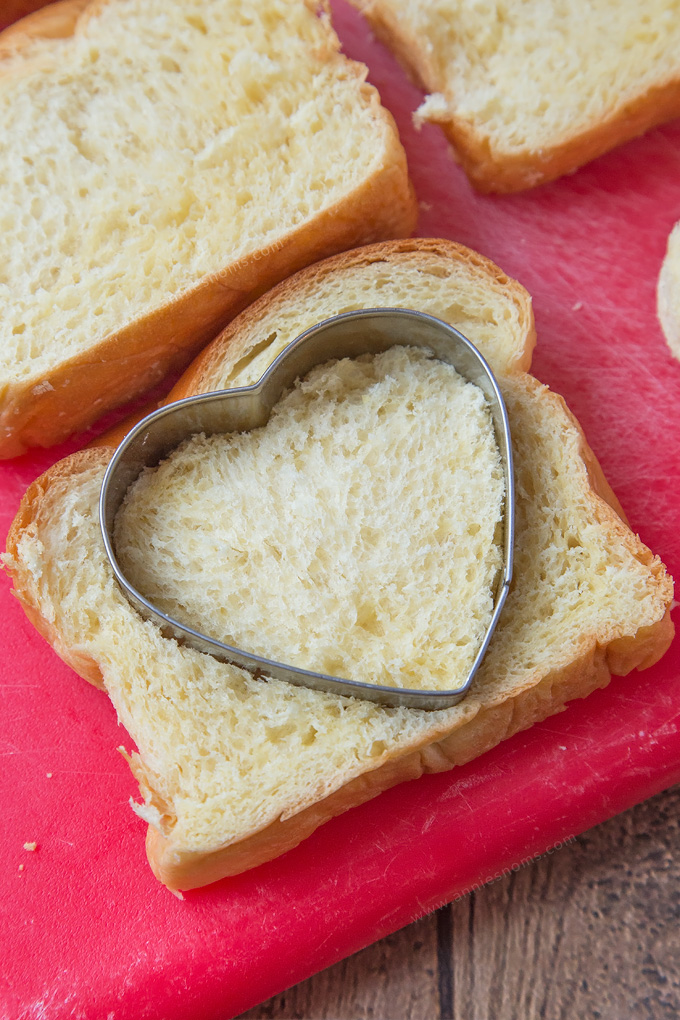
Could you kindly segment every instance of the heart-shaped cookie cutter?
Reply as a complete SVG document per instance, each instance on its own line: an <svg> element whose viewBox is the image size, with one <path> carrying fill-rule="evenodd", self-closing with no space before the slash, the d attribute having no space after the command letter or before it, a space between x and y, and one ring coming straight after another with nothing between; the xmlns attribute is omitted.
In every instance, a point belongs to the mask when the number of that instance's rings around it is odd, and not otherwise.
<svg viewBox="0 0 680 1020"><path fill-rule="evenodd" d="M116 578L125 595L142 616L156 623L164 634L220 660L242 668L262 678L268 677L338 695L359 697L385 705L433 710L451 707L464 697L484 656L504 604L512 576L514 528L514 484L509 425L504 402L496 380L482 355L461 333L443 321L415 310L396 308L378 308L345 313L316 324L289 343L255 385L198 395L167 405L147 416L130 432L117 449L106 471L100 495L100 521L105 550ZM224 644L168 616L146 598L128 581L117 560L113 539L115 518L127 491L145 467L154 467L190 435L248 431L266 424L275 404L289 387L315 365L334 359L383 352L395 345L426 347L435 357L454 366L459 374L482 389L490 408L505 476L503 563L496 590L492 618L464 684L453 690L442 691L382 686L337 677L288 665Z"/></svg>

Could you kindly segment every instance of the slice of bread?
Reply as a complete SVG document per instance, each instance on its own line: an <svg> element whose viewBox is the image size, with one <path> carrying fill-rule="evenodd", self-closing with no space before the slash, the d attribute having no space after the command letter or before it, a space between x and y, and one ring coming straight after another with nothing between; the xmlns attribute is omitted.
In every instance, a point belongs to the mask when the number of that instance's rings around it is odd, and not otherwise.
<svg viewBox="0 0 680 1020"><path fill-rule="evenodd" d="M676 358L680 359L680 222L672 230L668 240L667 252L664 258L658 282L657 295L657 307L659 320L671 351Z"/></svg>
<svg viewBox="0 0 680 1020"><path fill-rule="evenodd" d="M653 0L641 5L634 0L571 0L557 5L549 0L438 0L432 4L409 0L351 0L413 76L430 93L416 114L416 121L431 121L442 126L471 182L480 191L511 192L529 188L566 174L619 144L680 113L680 19L674 4Z"/></svg>
<svg viewBox="0 0 680 1020"><path fill-rule="evenodd" d="M674 589L662 563L631 533L578 425L560 398L527 374L534 338L530 299L524 289L487 260L449 241L415 240L375 245L326 260L281 284L246 310L198 359L176 387L174 397L253 382L290 340L314 323L334 313L372 306L407 306L431 313L455 325L478 346L498 376L510 415L517 487L517 524L513 586L490 647L469 695L453 709L435 712L387 708L356 699L334 697L274 681L265 682L169 640L135 613L116 585L104 553L96 516L99 488L112 448L104 445L77 453L53 467L28 490L10 533L6 563L28 616L61 656L83 676L106 689L138 749L129 759L144 797L136 812L149 822L147 850L154 873L172 889L188 889L245 870L294 846L325 820L403 780L468 761L512 734L632 669L652 665L666 649L674 633L668 610ZM431 596L424 584L419 594L425 607ZM297 539L285 552L293 558Z"/></svg>
<svg viewBox="0 0 680 1020"><path fill-rule="evenodd" d="M381 106L377 92L365 84L365 68L342 57L325 8L295 0L67 0L29 16L0 35L0 193L2 210L0 292L0 457L14 456L30 445L51 445L153 384L169 370L187 362L232 316L272 283L320 257L366 241L407 235L417 215L404 155L392 118Z"/></svg>

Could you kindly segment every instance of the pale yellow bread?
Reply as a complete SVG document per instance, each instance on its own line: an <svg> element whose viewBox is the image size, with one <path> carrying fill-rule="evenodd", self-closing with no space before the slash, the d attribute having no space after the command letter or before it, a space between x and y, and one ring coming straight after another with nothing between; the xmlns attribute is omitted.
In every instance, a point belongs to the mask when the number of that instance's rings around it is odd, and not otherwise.
<svg viewBox="0 0 680 1020"><path fill-rule="evenodd" d="M545 0L441 0L424 4L416 0L353 0L376 32L429 95L416 113L417 120L440 124L471 181L479 191L510 192L526 189L569 173L597 156L660 123L680 115L680 3L676 0L656 0L641 5L633 0L571 0L558 4Z"/></svg>
<svg viewBox="0 0 680 1020"><path fill-rule="evenodd" d="M115 545L120 565L135 588L165 613L222 642L280 662L370 684L426 690L454 690L464 685L491 621L502 563L502 518L505 493L504 473L488 403L479 387L463 379L453 367L418 348L396 346L380 354L329 361L315 367L276 403L267 425L245 433L192 437L175 449L160 466L144 471L127 493L115 522Z"/></svg>
<svg viewBox="0 0 680 1020"><path fill-rule="evenodd" d="M29 446L54 444L185 364L239 311L272 283L324 256L367 241L408 235L417 215L404 155L391 115L381 107L377 91L364 83L365 68L344 58L324 7L299 0L143 0L67 0L34 13L0 34L0 191L2 211L0 293L0 457L16 456Z"/></svg>
<svg viewBox="0 0 680 1020"><path fill-rule="evenodd" d="M671 352L676 358L680 359L680 222L672 230L668 240L667 250L662 265L657 288L657 301L658 317Z"/></svg>
<svg viewBox="0 0 680 1020"><path fill-rule="evenodd" d="M354 699L342 699L272 681L265 683L166 639L132 610L116 585L104 555L97 524L97 496L111 447L88 449L57 464L28 490L9 536L7 565L27 614L63 658L88 680L105 687L138 750L129 757L144 799L136 811L149 822L147 850L154 873L172 889L189 889L254 866L291 848L327 819L399 782L466 762L513 734L632 669L652 665L667 648L674 632L668 611L673 595L672 582L658 558L629 530L578 425L560 398L527 374L534 337L530 300L524 289L483 258L448 241L416 240L381 244L341 255L299 273L243 312L194 365L175 392L181 394L253 382L284 345L305 328L334 312L383 305L415 307L451 322L477 344L499 377L510 417L517 482L516 570L512 590L487 656L467 698L452 709L430 713L382 707Z"/></svg>

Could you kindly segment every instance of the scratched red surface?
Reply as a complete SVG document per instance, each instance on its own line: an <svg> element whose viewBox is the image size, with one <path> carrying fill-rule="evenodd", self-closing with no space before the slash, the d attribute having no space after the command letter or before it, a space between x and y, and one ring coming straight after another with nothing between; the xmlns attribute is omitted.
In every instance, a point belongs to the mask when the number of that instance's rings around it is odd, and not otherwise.
<svg viewBox="0 0 680 1020"><path fill-rule="evenodd" d="M410 921L479 882L680 780L680 641L654 669L625 678L461 769L405 785L327 824L300 847L268 865L176 900L153 879L144 856L144 826L127 807L136 786L115 747L127 740L106 697L72 674L32 630L0 577L0 758L0 1017L4 1018L123 1020L228 1018ZM339 2L334 5L338 28L348 54L364 61L399 124L422 208L419 233L458 239L492 257L534 294L539 340L534 366L538 376L564 394L584 427L636 530L680 576L680 366L668 354L655 318L655 283L669 229L680 214L680 123L669 125L608 155L567 179L525 195L497 198L474 196L434 127L416 135L409 118L421 96L352 12ZM64 447L0 465L0 530L4 535L27 483L68 450ZM29 840L38 842L35 853L22 849Z"/></svg>

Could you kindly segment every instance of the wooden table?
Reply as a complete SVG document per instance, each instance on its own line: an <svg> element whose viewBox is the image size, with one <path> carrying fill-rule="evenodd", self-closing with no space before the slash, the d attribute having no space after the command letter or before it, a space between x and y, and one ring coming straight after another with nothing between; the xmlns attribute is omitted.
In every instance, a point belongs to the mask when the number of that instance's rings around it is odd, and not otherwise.
<svg viewBox="0 0 680 1020"><path fill-rule="evenodd" d="M556 852L419 921L242 1015L241 1020L469 1020L583 1020L669 1020L680 1016L680 787L676 787L581 835Z"/></svg>

